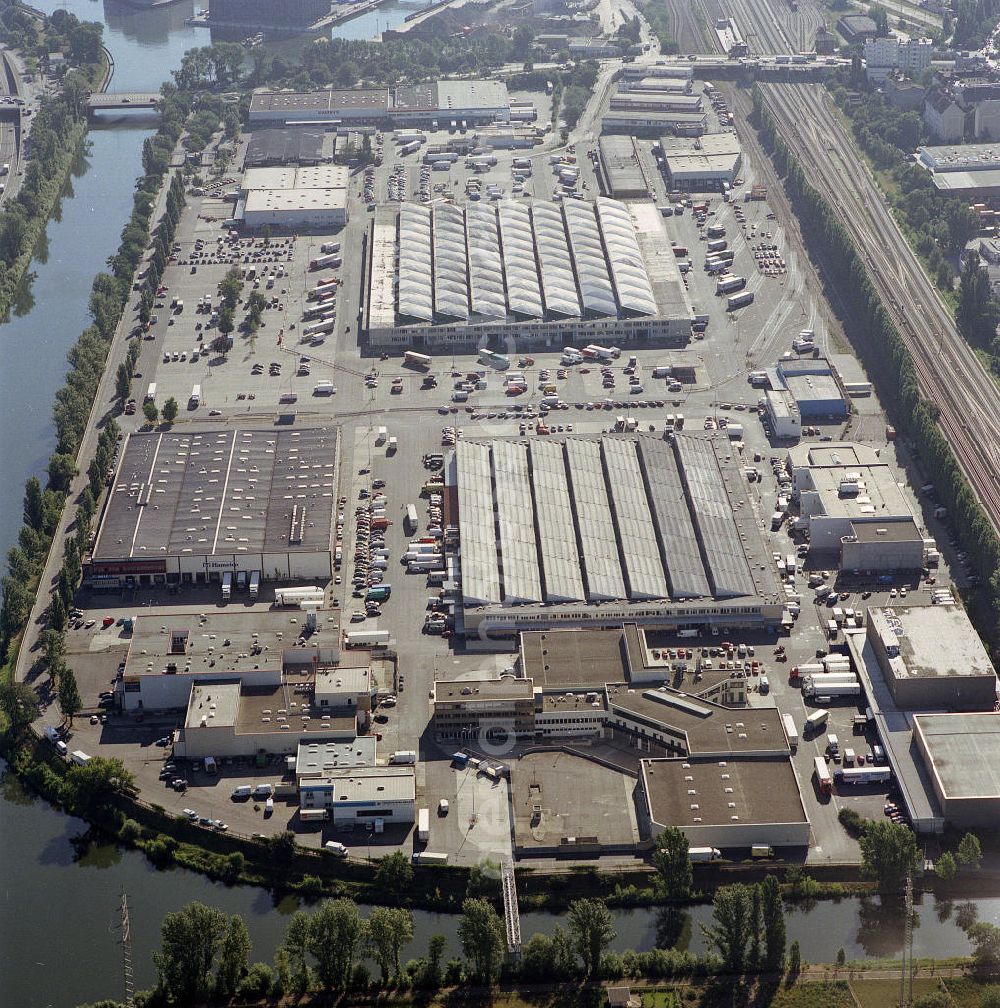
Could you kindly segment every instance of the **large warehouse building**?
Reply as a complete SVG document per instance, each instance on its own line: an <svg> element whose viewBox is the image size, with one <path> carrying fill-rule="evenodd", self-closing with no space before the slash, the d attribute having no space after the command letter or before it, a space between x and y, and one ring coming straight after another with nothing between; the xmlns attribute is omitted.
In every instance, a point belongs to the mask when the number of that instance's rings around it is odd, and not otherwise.
<svg viewBox="0 0 1000 1008"><path fill-rule="evenodd" d="M538 200L427 206L406 202L397 211L382 207L375 221L370 251L366 326L369 342L375 346L442 348L505 342L515 336L519 344L553 345L572 340L650 343L657 345L683 345L691 336L691 312L676 263L661 252L668 244L661 217L653 205L625 205L603 197L594 203L567 200L561 206Z"/></svg>
<svg viewBox="0 0 1000 1008"><path fill-rule="evenodd" d="M252 167L245 171L241 187L241 195L235 214L251 230L266 226L288 228L316 227L329 228L344 226L348 222L347 196L350 177L348 167L338 165Z"/></svg>
<svg viewBox="0 0 1000 1008"><path fill-rule="evenodd" d="M84 568L85 583L94 588L176 583L205 583L220 580L225 573L257 573L265 580L329 579L332 575L332 541L339 458L338 434L334 428L271 430L178 430L130 435L122 450L121 459L99 521L94 548Z"/></svg>
<svg viewBox="0 0 1000 1008"><path fill-rule="evenodd" d="M708 133L695 144L689 142L664 139L661 144L664 169L670 189L690 191L718 191L724 183L733 186L742 169L742 155L739 140L733 133Z"/></svg>
<svg viewBox="0 0 1000 1008"><path fill-rule="evenodd" d="M454 489L461 543L462 623L466 637L510 636L518 630L562 626L609 626L630 621L683 628L710 624L772 626L783 622L783 600L741 475L726 439L680 434L672 446L655 437L570 437L562 441L462 441L445 478Z"/></svg>
<svg viewBox="0 0 1000 1008"><path fill-rule="evenodd" d="M442 80L435 82L392 88L358 88L342 90L331 89L311 92L258 91L253 94L249 112L249 125L299 123L386 124L392 126L432 126L436 122L443 128L452 122L474 125L510 121L510 101L505 82L490 80Z"/></svg>

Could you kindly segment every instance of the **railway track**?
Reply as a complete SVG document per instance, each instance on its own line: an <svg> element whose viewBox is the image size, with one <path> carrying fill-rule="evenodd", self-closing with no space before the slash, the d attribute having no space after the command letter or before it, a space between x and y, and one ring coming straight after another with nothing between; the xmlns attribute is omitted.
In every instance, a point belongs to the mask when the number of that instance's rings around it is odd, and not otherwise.
<svg viewBox="0 0 1000 1008"><path fill-rule="evenodd" d="M896 223L871 174L830 109L820 85L766 84L761 90L785 140L795 150L812 183L842 212L844 223L866 263L871 278L912 357L923 395L939 409L939 423L965 474L995 529L1000 533L1000 390L958 333L953 320Z"/></svg>

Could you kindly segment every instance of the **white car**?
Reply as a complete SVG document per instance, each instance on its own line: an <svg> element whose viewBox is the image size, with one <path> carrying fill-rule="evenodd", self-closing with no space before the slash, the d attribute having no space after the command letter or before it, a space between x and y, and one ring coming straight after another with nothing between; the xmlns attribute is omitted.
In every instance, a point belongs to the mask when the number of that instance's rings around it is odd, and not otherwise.
<svg viewBox="0 0 1000 1008"><path fill-rule="evenodd" d="M438 806L438 814L442 816L447 815L450 807L448 799L440 799Z"/></svg>

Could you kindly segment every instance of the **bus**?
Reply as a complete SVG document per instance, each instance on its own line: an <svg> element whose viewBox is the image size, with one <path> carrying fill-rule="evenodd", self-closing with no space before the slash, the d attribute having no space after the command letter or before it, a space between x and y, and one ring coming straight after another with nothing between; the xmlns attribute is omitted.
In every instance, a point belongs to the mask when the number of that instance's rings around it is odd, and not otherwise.
<svg viewBox="0 0 1000 1008"><path fill-rule="evenodd" d="M833 782L830 772L825 760L818 756L814 758L814 766L818 787L821 794L826 795L832 794Z"/></svg>
<svg viewBox="0 0 1000 1008"><path fill-rule="evenodd" d="M249 584L249 595L251 603L257 600L259 594L260 576L261 571L252 571L250 575Z"/></svg>
<svg viewBox="0 0 1000 1008"><path fill-rule="evenodd" d="M404 365L421 369L428 370L431 365L431 360L430 356L411 350L404 353Z"/></svg>
<svg viewBox="0 0 1000 1008"><path fill-rule="evenodd" d="M479 351L478 356L479 362L490 366L500 370L507 370L510 366L510 362L509 357L484 348Z"/></svg>

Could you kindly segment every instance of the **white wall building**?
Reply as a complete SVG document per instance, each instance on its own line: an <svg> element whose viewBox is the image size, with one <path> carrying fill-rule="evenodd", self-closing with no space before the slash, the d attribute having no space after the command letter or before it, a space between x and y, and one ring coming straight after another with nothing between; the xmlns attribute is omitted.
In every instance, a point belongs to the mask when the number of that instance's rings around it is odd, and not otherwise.
<svg viewBox="0 0 1000 1008"><path fill-rule="evenodd" d="M869 79L882 79L893 70L899 70L911 77L918 77L930 66L933 54L933 42L927 38L917 38L901 40L894 36L881 38L870 38L865 41L863 54Z"/></svg>
<svg viewBox="0 0 1000 1008"><path fill-rule="evenodd" d="M801 417L793 396L786 390L768 390L765 395L767 415L776 437L785 440L797 440L801 435Z"/></svg>
<svg viewBox="0 0 1000 1008"><path fill-rule="evenodd" d="M373 766L331 772L329 776L301 780L299 790L300 806L302 810L327 809L335 826L372 823L377 819L383 820L387 825L412 823L415 819L415 772L413 766Z"/></svg>

